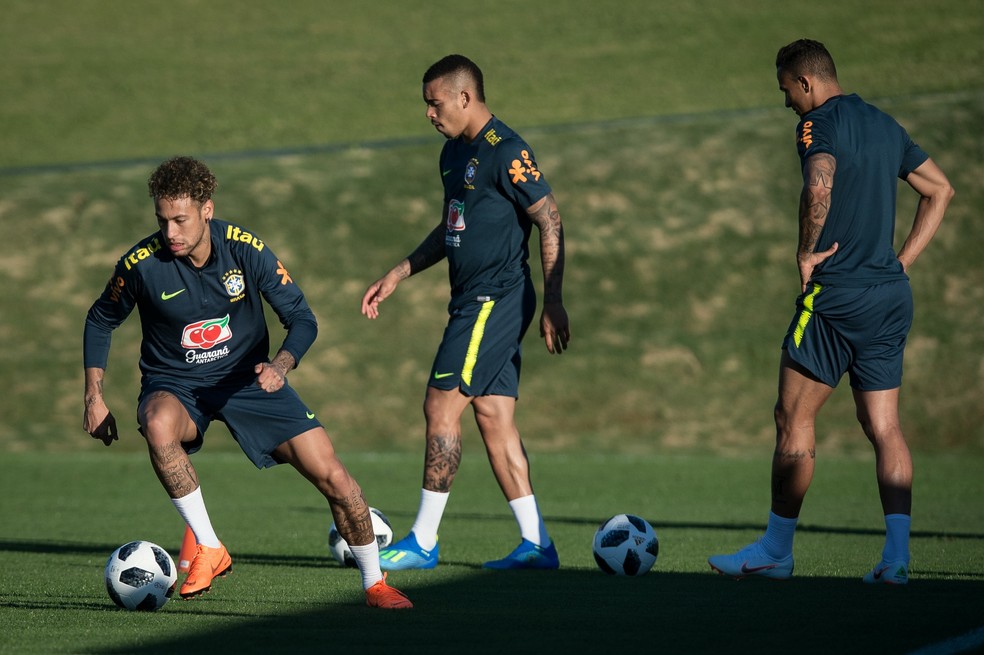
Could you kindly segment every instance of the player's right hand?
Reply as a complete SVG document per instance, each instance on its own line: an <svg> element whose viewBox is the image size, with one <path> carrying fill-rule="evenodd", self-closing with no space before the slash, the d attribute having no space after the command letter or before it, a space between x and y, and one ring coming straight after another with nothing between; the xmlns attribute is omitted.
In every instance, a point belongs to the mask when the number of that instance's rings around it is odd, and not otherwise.
<svg viewBox="0 0 984 655"><path fill-rule="evenodd" d="M805 293L807 287L816 267L834 254L838 249L839 243L835 242L828 250L820 252L815 252L797 256L798 268L799 268L801 285L801 293Z"/></svg>
<svg viewBox="0 0 984 655"><path fill-rule="evenodd" d="M85 411L83 421L83 429L89 433L93 438L102 440L106 446L110 446L113 441L118 440L118 436L116 420L104 403L99 403L88 406Z"/></svg>
<svg viewBox="0 0 984 655"><path fill-rule="evenodd" d="M361 313L370 319L376 319L379 315L378 305L386 298L393 293L401 279L391 272L369 286L364 295L362 300Z"/></svg>

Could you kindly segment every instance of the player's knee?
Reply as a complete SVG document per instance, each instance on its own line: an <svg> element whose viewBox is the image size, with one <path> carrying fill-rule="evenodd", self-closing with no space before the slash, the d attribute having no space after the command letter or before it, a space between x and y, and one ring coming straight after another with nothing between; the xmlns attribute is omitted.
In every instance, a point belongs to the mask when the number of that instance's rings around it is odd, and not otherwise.
<svg viewBox="0 0 984 655"><path fill-rule="evenodd" d="M427 434L457 435L460 434L460 415L454 412L448 410L446 406L439 403L425 403L424 411Z"/></svg>
<svg viewBox="0 0 984 655"><path fill-rule="evenodd" d="M775 425L776 427L777 439L782 437L784 435L788 435L790 422L788 410L782 405L781 401L777 401L773 411Z"/></svg>
<svg viewBox="0 0 984 655"><path fill-rule="evenodd" d="M160 412L147 412L141 418L141 433L150 446L162 445L179 440L174 422L171 418Z"/></svg>
<svg viewBox="0 0 984 655"><path fill-rule="evenodd" d="M362 495L361 487L338 460L321 472L316 479L316 484L321 492L330 500L348 500Z"/></svg>
<svg viewBox="0 0 984 655"><path fill-rule="evenodd" d="M896 420L874 420L866 414L859 412L857 416L858 421L864 433L869 441L876 444L904 440L900 423Z"/></svg>

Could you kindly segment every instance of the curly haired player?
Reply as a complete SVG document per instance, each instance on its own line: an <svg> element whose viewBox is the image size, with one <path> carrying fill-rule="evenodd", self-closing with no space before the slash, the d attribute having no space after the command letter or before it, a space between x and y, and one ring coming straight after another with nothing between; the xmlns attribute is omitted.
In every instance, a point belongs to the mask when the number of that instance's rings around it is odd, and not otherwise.
<svg viewBox="0 0 984 655"><path fill-rule="evenodd" d="M113 331L137 308L142 328L140 367L142 377L138 408L139 428L148 445L151 463L160 481L195 536L198 548L179 594L187 599L208 591L214 579L232 570L232 558L213 530L190 455L201 449L207 427L214 418L224 422L246 455L259 469L289 462L327 498L334 520L358 562L369 607L408 608L413 606L403 593L387 585L378 563L378 547L362 490L337 457L327 432L287 382L287 374L296 367L317 336L317 322L297 284L266 243L242 227L213 218L215 179L205 164L185 156L163 162L148 179L159 230L139 242L120 259L105 290L88 311L84 334L85 399L84 430L109 446L117 437L116 421L103 399L103 382ZM263 299L273 308L288 333L276 355L269 360L269 336L263 312Z"/></svg>

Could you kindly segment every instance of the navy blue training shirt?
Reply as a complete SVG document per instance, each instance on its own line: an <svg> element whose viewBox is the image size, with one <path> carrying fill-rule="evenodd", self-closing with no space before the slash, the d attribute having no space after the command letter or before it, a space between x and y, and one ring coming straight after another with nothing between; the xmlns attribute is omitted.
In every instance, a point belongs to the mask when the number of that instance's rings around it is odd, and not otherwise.
<svg viewBox="0 0 984 655"><path fill-rule="evenodd" d="M821 284L844 286L865 286L907 278L893 248L898 180L906 177L928 159L928 155L912 141L906 131L892 117L853 94L833 97L819 107L802 116L796 129L797 147L804 170L809 157L819 153L830 153L836 160L830 207L826 221L814 251L828 250L835 241L840 245L837 252L818 266L811 279Z"/></svg>
<svg viewBox="0 0 984 655"><path fill-rule="evenodd" d="M282 347L299 362L317 336L317 322L303 295L283 265L262 240L240 226L212 218L208 227L211 237L211 256L200 270L186 258L174 258L159 231L140 241L121 257L104 292L91 307L87 315L84 334L84 367L106 368L112 333L136 307L141 318L142 336L140 368L144 376L166 374L211 385L228 382L236 385L255 377L255 364L268 361L270 347L262 299L269 303L288 332Z"/></svg>
<svg viewBox="0 0 984 655"><path fill-rule="evenodd" d="M532 224L526 209L549 194L551 189L536 163L532 149L521 137L494 116L473 141L467 142L461 137L446 141L440 157L440 169L444 190L444 214L447 228L445 252L449 262L449 277L453 307L457 302L474 301L476 296L493 295L516 287L529 276L529 240Z"/></svg>

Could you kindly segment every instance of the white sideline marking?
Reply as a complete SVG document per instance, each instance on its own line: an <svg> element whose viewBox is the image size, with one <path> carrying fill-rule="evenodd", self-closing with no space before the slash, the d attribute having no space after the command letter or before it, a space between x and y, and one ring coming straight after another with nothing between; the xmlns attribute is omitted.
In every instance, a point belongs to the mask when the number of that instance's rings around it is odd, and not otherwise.
<svg viewBox="0 0 984 655"><path fill-rule="evenodd" d="M970 651L984 645L984 626L959 636L951 639L927 646L911 652L907 655L953 655Z"/></svg>

